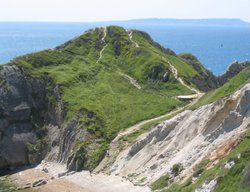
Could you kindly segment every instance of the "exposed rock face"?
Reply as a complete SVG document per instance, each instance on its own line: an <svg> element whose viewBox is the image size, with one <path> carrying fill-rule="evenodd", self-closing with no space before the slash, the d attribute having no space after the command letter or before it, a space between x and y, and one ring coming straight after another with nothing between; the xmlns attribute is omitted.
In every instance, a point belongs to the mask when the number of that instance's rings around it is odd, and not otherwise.
<svg viewBox="0 0 250 192"><path fill-rule="evenodd" d="M66 125L66 126L62 128L60 135L60 140L59 145L57 145L59 152L57 161L62 163L66 163L67 165L67 169L71 171L78 171L84 168L84 158L79 158L78 156L82 156L86 155L84 153L80 154L77 154L80 152L76 151L75 153L71 151L75 146L77 141L79 142L83 142L87 140L89 136L89 134L85 129L79 128L79 124L77 116Z"/></svg>
<svg viewBox="0 0 250 192"><path fill-rule="evenodd" d="M214 89L218 87L219 86L217 78L209 70L205 69L197 58L191 54L186 53L184 54L177 55L191 65L195 70L199 72L199 76L196 76L191 79L192 83L196 85L200 90L206 92L212 89Z"/></svg>
<svg viewBox="0 0 250 192"><path fill-rule="evenodd" d="M209 75L201 76L197 76L191 79L192 83L196 85L201 91L207 92L218 87L219 87L218 84L216 77L211 73L209 71Z"/></svg>
<svg viewBox="0 0 250 192"><path fill-rule="evenodd" d="M207 181L199 188L194 191L196 192L213 192L216 187L217 181L215 180L210 180L212 181Z"/></svg>
<svg viewBox="0 0 250 192"><path fill-rule="evenodd" d="M173 165L177 164L181 164L184 168L180 175L173 179L187 178L192 174L194 166L201 162L204 157L209 158L212 163L222 158L233 148L237 145L241 134L245 131L250 122L250 84L248 84L237 92L229 97L208 105L201 107L194 111L187 110L171 119L160 124L147 133L139 137L137 142L119 154L115 162L110 169L110 174L119 174L127 177L135 183L140 183L143 177L144 183L151 182L168 173L170 176Z"/></svg>
<svg viewBox="0 0 250 192"><path fill-rule="evenodd" d="M177 55L191 65L195 70L199 72L199 76L196 76L191 79L191 82L195 85L202 91L206 92L219 87L220 86L224 85L227 81L236 75L244 69L250 66L250 63L247 61L239 63L240 62L235 62L231 64L223 75L217 77L211 72L203 67L199 60L194 56L192 54L187 53L183 54Z"/></svg>
<svg viewBox="0 0 250 192"><path fill-rule="evenodd" d="M5 167L25 164L32 163L28 157L26 145L28 143L35 143L42 134L41 130L36 129L39 124L42 124L44 120L44 113L46 106L44 86L40 81L32 78L28 78L21 69L15 65L9 65L4 67L0 72L1 85L0 83L0 155L0 169Z"/></svg>
<svg viewBox="0 0 250 192"><path fill-rule="evenodd" d="M235 62L230 65L229 66L224 74L218 77L218 81L220 85L221 85L225 84L228 80L229 79L231 78L247 67L249 67L250 66L250 62L248 61L244 61L246 62L240 62L242 63L236 62Z"/></svg>
<svg viewBox="0 0 250 192"><path fill-rule="evenodd" d="M0 170L29 164L38 163L43 159L65 163L67 163L69 157L72 156L72 148L74 147L75 141L85 139L86 131L77 129L78 122L77 118L67 122L65 122L63 104L60 95L59 87L55 86L50 90L46 90L45 82L27 76L22 69L16 65L5 65L0 71ZM78 170L80 169L75 162L75 158L71 158L69 168L73 170ZM55 99L55 103L52 105L47 98L48 94Z"/></svg>

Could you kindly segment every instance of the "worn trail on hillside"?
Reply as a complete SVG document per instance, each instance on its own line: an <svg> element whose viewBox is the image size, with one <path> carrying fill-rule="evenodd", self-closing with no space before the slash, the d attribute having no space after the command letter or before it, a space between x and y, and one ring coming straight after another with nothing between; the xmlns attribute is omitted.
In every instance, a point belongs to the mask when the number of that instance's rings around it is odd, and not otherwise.
<svg viewBox="0 0 250 192"><path fill-rule="evenodd" d="M99 57L97 61L95 62L98 63L99 63L102 58L103 54L103 52L106 48L108 45L105 40L105 39L107 35L107 30L105 26L103 29L103 36L101 40L105 45L102 49L99 54Z"/></svg>
<svg viewBox="0 0 250 192"><path fill-rule="evenodd" d="M133 31L131 30L127 30L130 41L134 44L136 48L139 48L139 44L133 40Z"/></svg>
<svg viewBox="0 0 250 192"><path fill-rule="evenodd" d="M182 78L178 75L178 70L169 62L171 61L166 60L163 56L162 58L170 67L171 71L173 74L176 80L178 81L184 86L190 90L194 92L195 92L195 94L189 95L180 95L176 97L179 99L183 99L187 100L190 99L194 99L199 98L205 94L196 89L186 84Z"/></svg>
<svg viewBox="0 0 250 192"><path fill-rule="evenodd" d="M141 89L141 87L137 81L138 80L136 80L132 77L128 75L121 72L119 72L119 74L129 80L131 84L137 88L137 89ZM132 39L133 37L133 31L131 30L127 30L128 35L130 40L135 46L137 48L139 47L138 43L137 43Z"/></svg>
<svg viewBox="0 0 250 192"><path fill-rule="evenodd" d="M103 171L108 173L108 167L113 163L120 152L119 145L119 140L123 137L127 135L131 134L138 130L143 126L149 123L165 118L169 117L172 115L176 114L193 105L205 94L203 93L202 93L198 90L191 87L185 84L183 80L178 76L178 72L176 68L168 61L164 58L164 62L165 61L170 65L172 72L177 80L184 86L191 90L195 92L196 94L191 95L177 96L177 98L180 97L185 97L189 99L193 99L193 101L187 105L183 107L177 109L173 111L163 115L140 122L120 132L112 142L111 141L110 147L105 157L98 166L95 170L95 172L98 172Z"/></svg>
<svg viewBox="0 0 250 192"><path fill-rule="evenodd" d="M248 128L250 121L250 85L248 84L242 88L229 96L216 102L203 106L195 110L187 110L168 120L154 127L151 131L144 134L133 144L121 152L112 165L109 172L113 175L119 175L127 178L135 184L145 185L153 182L162 176L168 174L173 181L179 181L183 182L192 177L195 172L197 167L203 160L208 159L210 163L206 166L211 168L227 155L233 149L241 142L242 136ZM183 169L176 178L172 171L175 164L181 165Z"/></svg>
<svg viewBox="0 0 250 192"><path fill-rule="evenodd" d="M121 72L119 72L119 74L129 80L131 84L137 88L137 89L141 89L141 85L140 87L139 83L137 83L137 80L136 80L130 76Z"/></svg>

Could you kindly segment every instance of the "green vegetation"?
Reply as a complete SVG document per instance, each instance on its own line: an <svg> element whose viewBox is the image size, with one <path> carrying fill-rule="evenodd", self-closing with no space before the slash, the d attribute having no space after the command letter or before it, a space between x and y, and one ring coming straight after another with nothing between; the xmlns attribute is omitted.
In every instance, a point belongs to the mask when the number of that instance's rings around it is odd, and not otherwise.
<svg viewBox="0 0 250 192"><path fill-rule="evenodd" d="M198 177L202 174L205 169L206 166L208 165L209 161L210 160L206 159L204 160L199 164L195 167L193 175L193 177Z"/></svg>
<svg viewBox="0 0 250 192"><path fill-rule="evenodd" d="M178 176L183 169L183 166L180 164L174 164L171 170L171 174L172 173L174 177Z"/></svg>
<svg viewBox="0 0 250 192"><path fill-rule="evenodd" d="M176 57L168 55L166 58L168 59L166 60L169 60L172 65L173 63L173 65L177 70L179 75L183 77L188 81L191 78L195 76L199 75L197 71L185 62L182 60Z"/></svg>
<svg viewBox="0 0 250 192"><path fill-rule="evenodd" d="M74 148L85 154L84 158L80 157L86 161L86 168L93 169L98 163L103 156L111 140L116 136L119 131L128 127L140 121L164 114L187 104L174 98L178 95L190 94L193 92L181 85L174 77L170 69L169 62L176 67L179 73L186 81L195 75L199 75L197 71L178 57L164 53L160 47L153 43L149 37L141 32L135 31L133 34L133 40L137 42L140 47L136 48L134 44L129 38L128 34L123 28L117 27L108 27L105 42L101 40L104 35L104 29L96 29L88 31L79 37L60 46L53 50L47 50L32 54L25 55L16 59L12 62L24 68L26 74L40 79L44 81L48 91L47 95L49 102L55 105L56 101L51 92L55 85L59 85L60 90L67 114L67 120L71 119L75 116L80 114L79 120L89 132L90 136L88 140L89 144ZM130 81L120 74L121 73L128 75L135 79L140 84L141 89L136 88ZM29 151L34 151L37 146L27 145ZM101 60L97 62L101 51L104 47ZM82 111L87 111L87 113L82 113ZM88 152L82 148L88 149Z"/></svg>
<svg viewBox="0 0 250 192"><path fill-rule="evenodd" d="M155 127L161 123L172 118L173 117L187 109L189 105L186 102L186 105L182 108L178 109L174 112L163 117L157 120L151 121L147 123L146 123L140 127L141 128L137 130L130 134L124 136L120 138L120 142L121 140L124 145L124 142L132 143L133 142L141 135L146 132Z"/></svg>
<svg viewBox="0 0 250 192"><path fill-rule="evenodd" d="M2 192L7 191L14 191L16 187L15 188L14 184L9 182L7 176L4 176L0 177L0 191L4 191Z"/></svg>
<svg viewBox="0 0 250 192"><path fill-rule="evenodd" d="M144 54L146 55L147 51L148 53L149 51L154 53L154 56L157 52L158 57L158 61L159 59L162 64L162 62L165 64L169 62L177 69L179 75L188 82L191 82L188 80L193 77L199 75L199 74L195 69L180 58L176 57L172 55L168 55L163 52L159 49L156 49L156 47L154 44L150 44L151 41L147 38L146 37L141 35L141 32L134 32L133 35L133 40L134 40L139 43L140 47L146 52Z"/></svg>
<svg viewBox="0 0 250 192"><path fill-rule="evenodd" d="M199 173L199 177L193 184L190 180L183 184L174 183L167 189L162 190L168 192L191 192L201 186L205 181L214 179L214 178L218 180L218 183L216 187L216 192L246 192L250 190L249 180L250 154L250 130L244 136L241 143L233 150L230 153L230 154L223 159L214 167L210 169L206 169L208 162L207 160L203 161L198 167L203 170ZM224 167L226 163L233 160L236 164L230 169Z"/></svg>
<svg viewBox="0 0 250 192"><path fill-rule="evenodd" d="M182 54L177 55L181 58L186 62L187 62L197 71L199 71L199 73L203 73L205 75L209 75L210 72L203 66L195 56L190 53L180 53Z"/></svg>
<svg viewBox="0 0 250 192"><path fill-rule="evenodd" d="M161 118L160 119L149 122L141 126L140 129L137 130L130 134L124 136L120 138L120 141L125 142L123 141L130 143L134 142L136 139L137 138L144 133L148 131L152 128L156 126L162 122L172 118L173 117L179 113L185 110L186 107L185 106L182 110L178 110L178 111Z"/></svg>
<svg viewBox="0 0 250 192"><path fill-rule="evenodd" d="M213 102L217 100L227 96L231 94L237 90L248 82L249 82L250 74L250 68L248 67L231 79L221 87L217 89L211 91L207 93L194 105L190 108L194 109L199 107Z"/></svg>
<svg viewBox="0 0 250 192"><path fill-rule="evenodd" d="M29 143L26 144L26 147L29 153L34 154L40 152L46 147L47 143L47 142L46 138L41 138L43 139L39 139L35 144Z"/></svg>
<svg viewBox="0 0 250 192"><path fill-rule="evenodd" d="M157 180L150 185L152 186L150 186L152 190L154 190L163 189L163 188L168 186L169 184L169 180L170 178L168 174L166 175L161 177Z"/></svg>

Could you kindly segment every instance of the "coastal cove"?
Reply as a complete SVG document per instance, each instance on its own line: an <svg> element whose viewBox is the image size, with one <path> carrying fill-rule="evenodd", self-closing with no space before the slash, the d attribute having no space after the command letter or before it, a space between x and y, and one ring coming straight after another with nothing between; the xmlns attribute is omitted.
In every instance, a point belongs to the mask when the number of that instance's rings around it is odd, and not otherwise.
<svg viewBox="0 0 250 192"><path fill-rule="evenodd" d="M0 22L0 97L0 192L158 192L250 192L250 187L250 31L250 24L238 19L220 20L170 20L144 19L127 21L90 23Z"/></svg>

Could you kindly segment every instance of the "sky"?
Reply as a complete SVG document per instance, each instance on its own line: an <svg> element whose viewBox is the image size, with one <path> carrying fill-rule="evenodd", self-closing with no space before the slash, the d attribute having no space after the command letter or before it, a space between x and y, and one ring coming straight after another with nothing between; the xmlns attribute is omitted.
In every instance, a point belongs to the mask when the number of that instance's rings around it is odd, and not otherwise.
<svg viewBox="0 0 250 192"><path fill-rule="evenodd" d="M239 18L250 23L250 14L249 10L250 6L250 0L0 0L0 21L44 21L77 22L109 21L116 20L125 20L147 18L175 18L179 19L224 18Z"/></svg>

